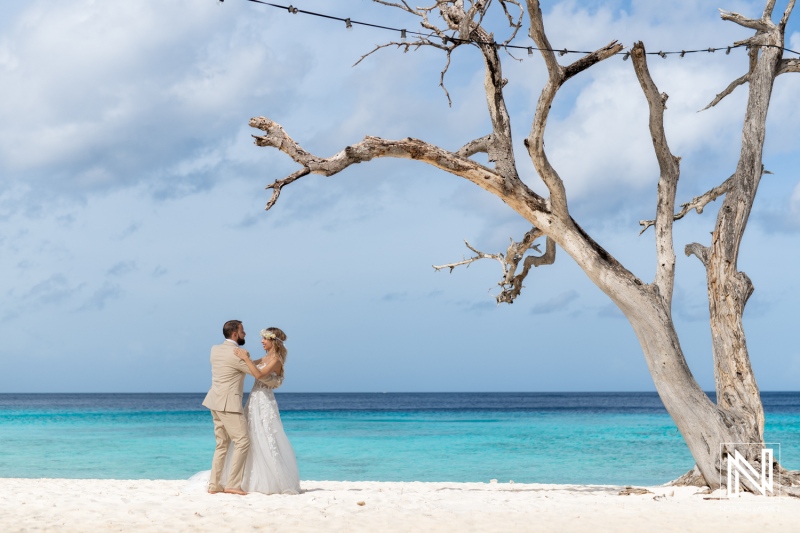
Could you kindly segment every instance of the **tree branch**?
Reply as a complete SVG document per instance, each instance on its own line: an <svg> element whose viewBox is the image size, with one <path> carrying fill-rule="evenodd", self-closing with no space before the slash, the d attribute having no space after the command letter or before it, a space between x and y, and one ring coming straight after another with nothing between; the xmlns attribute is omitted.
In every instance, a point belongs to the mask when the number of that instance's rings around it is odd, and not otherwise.
<svg viewBox="0 0 800 533"><path fill-rule="evenodd" d="M705 107L699 111L704 111L710 108L715 106L727 96L731 94L736 88L748 82L750 78L750 72L744 75L730 83L728 87L720 93Z"/></svg>
<svg viewBox="0 0 800 533"><path fill-rule="evenodd" d="M269 210L275 204L279 197L282 187L291 183L304 176L309 174L311 172L308 167L304 167L283 179L274 182L266 187L266 189L273 189L273 193L271 198L265 206L265 210Z"/></svg>
<svg viewBox="0 0 800 533"><path fill-rule="evenodd" d="M623 49L623 46L614 40L602 48L582 57L571 64L564 68L564 76L562 84L572 77L597 63L615 55Z"/></svg>
<svg viewBox="0 0 800 533"><path fill-rule="evenodd" d="M702 214L705 206L730 190L733 185L734 176L731 176L718 186L703 194L694 198L690 202L682 204L682 210L674 215L673 220L680 220L693 209L697 211L698 214ZM642 220L638 223L644 228L640 231L640 235L651 226L655 225L655 220Z"/></svg>
<svg viewBox="0 0 800 533"><path fill-rule="evenodd" d="M766 22L763 18L758 20L745 17L738 13L726 11L722 9L719 9L721 16L723 20L731 21L741 26L762 32L770 31L771 27L771 22ZM774 0L770 1L774 4Z"/></svg>
<svg viewBox="0 0 800 533"><path fill-rule="evenodd" d="M795 4L795 0L790 0L782 16L780 23L781 28L785 28L785 27L792 12Z"/></svg>
<svg viewBox="0 0 800 533"><path fill-rule="evenodd" d="M649 128L655 153L659 164L660 176L657 189L658 195L656 219L655 223L657 263L655 283L667 309L671 308L675 271L675 255L673 245L673 217L677 187L680 174L680 158L673 155L670 150L664 129L664 112L666 108L667 94L659 92L648 70L644 45L641 41L635 43L631 51L631 57L633 66L649 106Z"/></svg>
<svg viewBox="0 0 800 533"><path fill-rule="evenodd" d="M794 58L796 59L783 59L779 65L779 68L777 74L778 75L790 72L800 72L800 59Z"/></svg>
<svg viewBox="0 0 800 533"><path fill-rule="evenodd" d="M767 0L764 11L762 15L762 19L771 19L772 14L776 0Z"/></svg>
<svg viewBox="0 0 800 533"><path fill-rule="evenodd" d="M758 60L758 46L753 46L748 49L749 62L748 73L735 80L722 92L716 95L715 99L700 111L704 111L716 105L735 90L739 86L750 81L751 76ZM737 41L737 45L743 43Z"/></svg>
<svg viewBox="0 0 800 533"><path fill-rule="evenodd" d="M698 243L692 243L685 246L685 255L688 257L694 254L702 262L704 266L708 267L708 255L710 251L709 248Z"/></svg>
<svg viewBox="0 0 800 533"><path fill-rule="evenodd" d="M499 284L502 288L501 293L494 297L498 303L512 303L520 293L523 287L522 283L532 267L553 264L555 260L556 250L556 242L548 237L546 241L546 249L544 254L540 256L525 256L526 251L533 249L539 252L539 245L534 244L535 240L543 235L542 231L534 227L526 233L521 241L517 242L511 241L505 254L492 254L481 252L465 241L466 246L475 254L473 257L457 262L441 265L433 265L434 269L438 271L447 268L452 272L456 267L464 265L468 266L474 262L483 259L493 259L499 262L503 271L503 276ZM523 268L517 275L517 270L521 261L523 261Z"/></svg>
<svg viewBox="0 0 800 533"><path fill-rule="evenodd" d="M492 136L490 134L483 137L471 141L454 153L458 156L466 158L478 153L485 153L488 151Z"/></svg>
<svg viewBox="0 0 800 533"><path fill-rule="evenodd" d="M524 10L518 0L499 0L511 30L510 35L501 43L496 43L493 34L485 30L481 24L492 1L476 0L465 7L463 0L438 0L426 7L411 8L405 0L401 4L387 0L374 0L378 3L400 9L422 18L420 25L431 32L430 36L418 38L414 43L391 43L378 46L359 60L360 61L377 51L388 46L404 47L407 52L411 47L430 46L446 51L446 63L440 75L440 86L445 93L449 104L452 105L449 93L443 81L450 65L452 50L463 44L472 44L479 48L483 56L486 70L484 85L493 133L485 151L497 170L510 183L519 181L513 150L510 120L502 90L508 82L503 78L498 48L511 42L521 27ZM429 15L436 10L440 12L443 23L438 26L430 20ZM508 7L513 5L520 13L515 19ZM430 40L434 35L442 40L442 45Z"/></svg>
<svg viewBox="0 0 800 533"><path fill-rule="evenodd" d="M622 50L623 46L615 41L604 47L576 61L565 68L558 64L544 28L542 11L538 0L526 0L530 22L529 34L539 48L548 70L549 78L538 100L531 131L524 143L540 177L550 191L550 202L554 213L558 214L565 221L569 220L566 191L562 180L547 158L544 148L544 132L552 103L558 90L566 80L596 63L612 56Z"/></svg>
<svg viewBox="0 0 800 533"><path fill-rule="evenodd" d="M417 139L387 140L376 137L367 136L360 142L350 146L328 158L322 158L306 151L284 131L280 125L264 117L257 117L250 120L250 126L266 132L264 136L254 136L256 146L272 146L288 155L304 168L281 180L278 180L266 188L274 188L273 197L268 205L268 210L275 203L282 187L308 174L334 175L352 165L378 158L387 157L413 159L421 161L466 179L502 198L505 192L504 179L497 172L474 161ZM545 206L543 199L531 191L525 190L533 209L544 210Z"/></svg>

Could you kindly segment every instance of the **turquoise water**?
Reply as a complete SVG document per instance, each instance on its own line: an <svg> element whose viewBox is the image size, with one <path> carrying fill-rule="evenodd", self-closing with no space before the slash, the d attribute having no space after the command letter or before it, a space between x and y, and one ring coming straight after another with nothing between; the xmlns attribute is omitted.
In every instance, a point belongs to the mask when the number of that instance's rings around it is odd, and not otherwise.
<svg viewBox="0 0 800 533"><path fill-rule="evenodd" d="M693 465L689 451L654 393L618 393L530 394L350 394L277 394L285 429L296 451L302 479L327 480L426 481L506 481L546 483L661 484L684 473ZM116 478L121 479L183 479L209 466L214 447L213 427L209 413L200 406L203 394L142 395L0 395L0 477ZM763 393L767 416L766 441L780 443L781 461L786 467L800 470L800 393Z"/></svg>

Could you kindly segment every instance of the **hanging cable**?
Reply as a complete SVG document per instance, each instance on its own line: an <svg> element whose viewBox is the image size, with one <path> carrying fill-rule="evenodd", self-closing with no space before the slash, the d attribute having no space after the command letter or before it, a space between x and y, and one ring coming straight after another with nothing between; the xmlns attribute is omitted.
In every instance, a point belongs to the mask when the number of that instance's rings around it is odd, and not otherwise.
<svg viewBox="0 0 800 533"><path fill-rule="evenodd" d="M404 42L408 34L416 35L427 39L433 34L357 21L350 18L345 18L304 10L291 5L285 6L259 0L247 0L251 2L285 10L293 14L299 13L344 22L347 29L352 30L354 25L399 32ZM594 52L589 51L571 50L566 48L558 49L539 48L531 46L504 44L462 39L452 36L442 36L443 44L451 43L456 44L493 45L497 48L527 50L529 55L533 55L532 50L541 51L558 52L560 56L568 54L579 54L586 55ZM734 45L722 47L711 47L704 49L672 51L646 52L647 55L658 55L665 59L667 55L678 54L683 58L686 54L703 52L712 53L718 50L726 50L726 55L729 55L731 50L746 45ZM778 48L784 51L800 56L800 52L776 45L764 44L757 46L767 48ZM630 50L624 52L620 52L615 55L622 55L625 61L630 55Z"/></svg>

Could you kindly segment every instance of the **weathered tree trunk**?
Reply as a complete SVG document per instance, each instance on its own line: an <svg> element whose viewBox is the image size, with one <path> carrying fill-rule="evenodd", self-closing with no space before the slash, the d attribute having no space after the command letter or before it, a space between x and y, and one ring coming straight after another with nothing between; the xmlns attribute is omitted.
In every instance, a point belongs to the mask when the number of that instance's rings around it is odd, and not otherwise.
<svg viewBox="0 0 800 533"><path fill-rule="evenodd" d="M762 173L762 157L767 111L775 76L787 72L800 72L800 62L781 59L784 30L795 1L790 0L779 25L771 21L774 0L769 0L760 20L749 19L734 13L723 12L721 17L757 31L754 37L736 44L750 46L750 72L730 84L708 107L712 106L747 81L750 89L743 130L741 155L735 174L723 183L685 205L681 212L674 214L680 159L670 152L662 122L667 95L659 92L648 71L644 46L639 42L630 50L633 65L650 109L650 131L660 170L655 221L641 221L645 229L654 225L657 265L653 283L643 283L600 246L571 218L564 183L548 160L544 147L544 134L551 105L560 87L575 75L623 50L616 40L566 66L560 65L545 33L539 0L526 0L531 35L547 66L548 80L541 93L525 145L538 174L548 189L549 198L538 195L519 179L512 145L511 124L502 93L507 81L503 79L498 49L504 46L480 25L491 2L475 0L467 8L462 0L438 0L431 7L415 8L388 0L374 0L418 15L429 34L412 43L391 43L380 46L432 46L450 53L457 45L475 45L484 57L486 101L493 131L452 152L416 139L386 140L370 136L326 159L304 151L279 125L261 116L249 122L265 134L255 137L257 145L275 147L293 158L302 168L269 186L274 191L266 209L273 207L283 187L311 173L331 176L354 164L380 157L416 159L468 180L500 198L534 226L519 243L512 242L506 255L478 253L474 258L434 268L450 268L489 256L504 265L498 302L514 302L530 269L554 263L557 243L623 312L636 334L660 398L679 429L696 462L696 468L681 480L716 488L725 483L723 453L738 450L752 465L760 464L764 425L763 409L747 351L741 315L754 287L745 274L737 270L739 248ZM692 208L701 213L704 206L724 193L725 197L709 247L694 243L686 247L686 253L696 255L706 267L708 284L717 403L712 402L698 384L687 365L672 319L675 260L672 226ZM499 0L513 29L506 45L520 29L523 9L519 0ZM541 235L548 240L544 255L523 257ZM790 492L795 478L776 465L784 478L775 481ZM487 153L492 169L470 158L477 153ZM437 27L428 17L437 9L446 27ZM521 11L516 23L509 10L515 6ZM745 479L745 489L756 490ZM522 261L522 273L516 273Z"/></svg>

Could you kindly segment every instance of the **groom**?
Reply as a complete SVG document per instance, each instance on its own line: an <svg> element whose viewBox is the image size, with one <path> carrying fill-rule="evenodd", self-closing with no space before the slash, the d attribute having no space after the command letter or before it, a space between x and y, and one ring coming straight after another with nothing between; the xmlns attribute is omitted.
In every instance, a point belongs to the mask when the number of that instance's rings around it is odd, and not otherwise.
<svg viewBox="0 0 800 533"><path fill-rule="evenodd" d="M241 321L231 320L223 325L224 342L211 348L212 385L202 405L210 409L214 423L216 446L212 464L208 492L212 494L222 492L243 495L247 495L241 488L244 467L250 445L242 403L244 377L249 371L246 365L234 355L234 349L245 344L245 332ZM229 475L226 485L221 485L221 477L231 440L234 448L231 459Z"/></svg>

